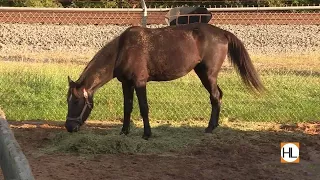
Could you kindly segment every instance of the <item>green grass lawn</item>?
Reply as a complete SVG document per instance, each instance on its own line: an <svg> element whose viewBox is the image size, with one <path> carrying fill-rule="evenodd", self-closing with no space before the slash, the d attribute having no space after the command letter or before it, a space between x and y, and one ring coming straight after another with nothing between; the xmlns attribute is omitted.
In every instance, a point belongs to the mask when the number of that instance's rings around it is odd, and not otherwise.
<svg viewBox="0 0 320 180"><path fill-rule="evenodd" d="M264 95L258 96L251 94L244 86L234 70L230 71L223 71L219 74L218 83L224 93L221 118L233 119L237 119L245 121L262 121L291 122L314 121L320 119L320 75L311 71L300 71L281 68L279 69L265 69L260 72L262 81L268 90ZM67 106L66 101L67 87L68 89L67 76L70 75L74 81L76 80L84 67L84 65L49 63L3 62L0 62L0 94L1 98L0 105L5 112L7 119L14 120L32 120L36 119L45 120L65 120ZM150 116L151 120L171 120L175 121L196 120L202 120L207 123L210 113L209 95L202 86L198 78L192 72L185 77L169 82L150 82L147 87L150 110ZM115 78L96 92L95 99L95 107L89 119L102 120L113 120L122 118L122 94L121 85ZM135 96L134 103L133 119L139 119L139 111L136 98Z"/></svg>

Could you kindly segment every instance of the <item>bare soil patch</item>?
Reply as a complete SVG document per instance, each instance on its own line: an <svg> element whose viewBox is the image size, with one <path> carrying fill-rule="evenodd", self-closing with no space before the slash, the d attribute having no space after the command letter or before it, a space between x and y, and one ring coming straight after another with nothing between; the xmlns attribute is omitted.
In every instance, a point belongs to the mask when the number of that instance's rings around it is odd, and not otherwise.
<svg viewBox="0 0 320 180"><path fill-rule="evenodd" d="M284 125L276 124L267 124L252 123L255 127L250 130L242 128L251 125L247 123L231 122L223 125L214 133L201 141L201 143L186 147L176 152L166 152L159 154L138 154L134 153L124 154L101 154L89 155L59 152L57 153L44 153L41 149L47 146L57 133L65 130L62 122L50 122L40 121L18 122L12 121L10 123L16 138L23 150L30 163L34 175L36 179L46 180L57 179L61 180L66 179L70 180L87 179L140 179L227 179L308 179L313 180L320 179L320 122L310 123L288 124ZM280 164L280 142L286 141L300 142L300 157L301 159L299 164ZM93 131L99 133L115 127L101 123L89 123L82 131ZM0 179L4 178L0 174Z"/></svg>

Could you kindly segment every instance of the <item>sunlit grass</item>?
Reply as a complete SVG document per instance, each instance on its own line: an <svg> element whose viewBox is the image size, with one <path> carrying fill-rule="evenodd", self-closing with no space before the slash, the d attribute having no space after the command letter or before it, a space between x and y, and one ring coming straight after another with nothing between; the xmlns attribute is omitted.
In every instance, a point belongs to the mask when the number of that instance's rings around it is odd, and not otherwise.
<svg viewBox="0 0 320 180"><path fill-rule="evenodd" d="M261 69L280 68L286 68L303 70L307 70L320 71L320 53L316 52L310 53L310 52L303 54L300 52L295 53L270 54L254 54L249 52L252 60L255 64L255 66ZM10 55L2 54L0 60L5 60L23 62L27 63L31 62L40 63L49 63L47 62L56 63L74 63L83 65L90 61L95 54L99 49L90 49L80 53L75 51L53 50L49 52L48 51L36 52L31 52L27 51L23 52L18 51L16 55ZM225 64L228 64L227 60Z"/></svg>
<svg viewBox="0 0 320 180"><path fill-rule="evenodd" d="M234 70L230 71L223 71L219 74L218 83L224 93L221 118L238 119L245 121L258 121L295 122L320 120L320 99L320 78L319 74L308 71L299 72L289 69L272 69L260 71L261 78L268 91L260 97L250 93L244 86ZM76 65L69 63L62 64L54 63L0 62L0 92L1 100L0 105L5 112L8 119L17 120L28 120L32 119L51 120L65 120L67 108L66 101L66 95L68 86L67 77L69 75L75 80L77 79L85 65ZM211 109L208 94L201 84L200 80L191 72L189 75L171 82L150 82L147 87L148 95L148 100L150 107L150 116L151 120L167 120L180 121L197 119L207 122L209 118ZM99 89L95 96L95 107L89 119L102 120L112 120L122 118L123 104L121 84L115 79ZM134 102L134 110L132 115L133 119L140 119L136 96Z"/></svg>

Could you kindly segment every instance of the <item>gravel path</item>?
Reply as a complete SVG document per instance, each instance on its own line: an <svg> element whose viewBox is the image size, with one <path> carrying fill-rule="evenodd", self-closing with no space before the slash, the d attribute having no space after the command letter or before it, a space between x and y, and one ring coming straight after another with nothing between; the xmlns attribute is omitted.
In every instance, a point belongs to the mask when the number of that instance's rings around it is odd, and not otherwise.
<svg viewBox="0 0 320 180"><path fill-rule="evenodd" d="M86 59L91 57L98 49L125 30L128 26L108 25L104 26L86 25L54 25L32 24L0 24L0 58L4 59L13 58L22 59L26 58L33 59ZM245 44L251 54L261 54L265 55L276 54L283 54L287 55L294 54L304 54L320 52L320 25L220 25L221 28L228 30L236 34ZM150 27L160 27L154 25Z"/></svg>

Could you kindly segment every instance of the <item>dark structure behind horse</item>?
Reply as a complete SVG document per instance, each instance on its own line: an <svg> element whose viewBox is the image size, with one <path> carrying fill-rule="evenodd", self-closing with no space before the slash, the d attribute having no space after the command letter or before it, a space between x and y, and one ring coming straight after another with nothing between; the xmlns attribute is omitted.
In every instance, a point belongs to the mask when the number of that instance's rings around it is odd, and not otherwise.
<svg viewBox="0 0 320 180"><path fill-rule="evenodd" d="M211 20L212 16L211 12L206 8L202 7L175 7L177 8L172 8L166 15L165 19L168 25L172 26L173 25L189 24L194 23L207 23Z"/></svg>
<svg viewBox="0 0 320 180"><path fill-rule="evenodd" d="M225 58L228 54L231 62L236 67L243 81L247 86L260 91L264 89L247 52L242 42L233 34L214 26L202 23L191 24L154 29L138 27L133 27L129 28L116 38L101 49L93 58L84 70L77 81L72 81L69 77L68 104L68 111L66 123L66 129L70 132L78 131L80 126L84 123L93 108L93 97L96 90L115 77L122 83L122 87L124 102L124 113L123 126L120 133L129 134L130 120L133 104L133 95L135 89L137 96L141 115L143 119L144 127L144 132L143 137L146 139L150 137L151 131L148 115L149 111L146 92L146 85L148 81L170 81L184 76L192 70L194 70L209 93L212 108L210 120L205 132L211 133L213 129L217 127L219 118L221 101L223 94L217 83L218 74Z"/></svg>

